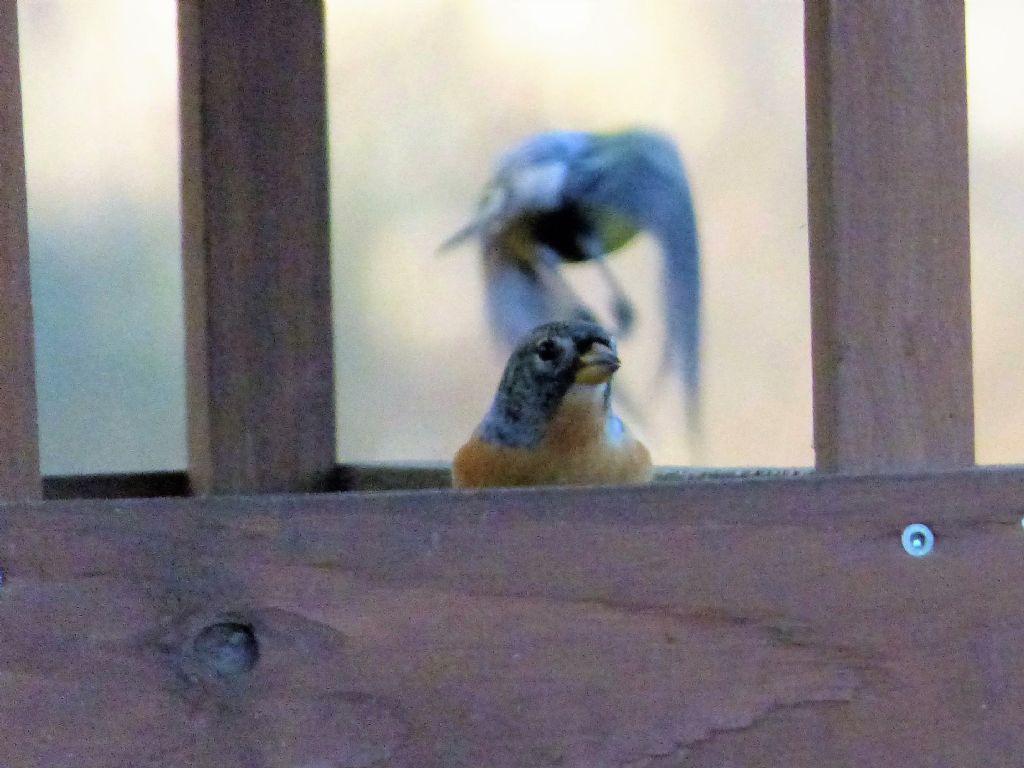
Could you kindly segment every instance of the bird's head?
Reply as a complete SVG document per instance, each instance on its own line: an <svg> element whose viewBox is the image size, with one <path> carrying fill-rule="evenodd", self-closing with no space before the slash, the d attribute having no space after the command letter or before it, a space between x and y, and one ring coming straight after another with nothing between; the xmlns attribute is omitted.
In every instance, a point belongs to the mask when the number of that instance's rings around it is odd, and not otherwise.
<svg viewBox="0 0 1024 768"><path fill-rule="evenodd" d="M610 334L597 324L583 320L547 323L536 328L520 342L509 358L491 409L483 425L483 437L505 445L527 446L536 444L544 435L547 425L566 397L571 395L596 400L602 409L607 409L610 392L610 380L621 364L615 349L615 343Z"/></svg>
<svg viewBox="0 0 1024 768"><path fill-rule="evenodd" d="M537 389L556 388L566 389L575 384L594 385L606 383L621 365L615 351L615 343L608 332L596 323L583 320L550 322L536 328L519 344L510 357L501 383Z"/></svg>

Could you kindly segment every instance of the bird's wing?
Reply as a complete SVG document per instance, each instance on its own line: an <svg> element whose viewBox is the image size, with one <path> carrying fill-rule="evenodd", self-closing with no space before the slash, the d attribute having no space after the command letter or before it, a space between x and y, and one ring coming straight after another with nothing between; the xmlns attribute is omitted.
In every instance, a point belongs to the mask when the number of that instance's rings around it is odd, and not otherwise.
<svg viewBox="0 0 1024 768"><path fill-rule="evenodd" d="M629 233L628 227L624 229L621 219L633 222L637 228L648 231L658 240L663 256L663 272L666 327L666 345L664 363L676 368L684 385L687 402L687 416L691 432L698 433L700 429L700 345L701 291L699 248L694 208L687 178L679 155L671 141L658 134L642 131L631 131L626 133L595 137L590 151L579 155L567 177L565 195L593 209L599 220L611 219L606 251L611 251L615 232Z"/></svg>
<svg viewBox="0 0 1024 768"><path fill-rule="evenodd" d="M504 154L500 159L473 220L453 235L442 245L442 249L452 247L474 237L479 238L483 260L488 313L491 328L511 346L540 323L558 319L584 318L592 316L561 275L559 257L536 240L530 230L533 220L562 206L574 159L589 146L590 135L576 132L548 132L534 135Z"/></svg>
<svg viewBox="0 0 1024 768"><path fill-rule="evenodd" d="M454 247L475 236L485 240L498 234L506 227L523 217L555 209L561 206L573 160L589 147L590 135L578 132L555 131L535 134L502 155L496 164L493 177L486 187L473 219L441 244L440 251Z"/></svg>

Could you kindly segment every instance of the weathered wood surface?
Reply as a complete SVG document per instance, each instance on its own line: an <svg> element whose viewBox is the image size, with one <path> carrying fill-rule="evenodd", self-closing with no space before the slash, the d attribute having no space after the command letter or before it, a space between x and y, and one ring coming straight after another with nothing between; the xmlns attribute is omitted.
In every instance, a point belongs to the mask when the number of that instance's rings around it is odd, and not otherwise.
<svg viewBox="0 0 1024 768"><path fill-rule="evenodd" d="M712 482L635 489L393 493L112 502L29 503L0 507L0 560L6 575L0 599L0 764L28 768L136 766L400 766L404 768L647 767L921 768L1018 765L1024 742L1024 664L1020 662L1024 596L1024 471L975 471L926 477L785 479ZM917 560L903 553L900 529L917 520L931 524L938 538L934 554Z"/></svg>
<svg viewBox="0 0 1024 768"><path fill-rule="evenodd" d="M193 486L202 493L320 490L335 462L324 51L322 3L303 0L240 3L211 0L179 0L180 90L181 97L183 238L186 301L188 420L190 470Z"/></svg>
<svg viewBox="0 0 1024 768"><path fill-rule="evenodd" d="M856 472L967 467L975 461L972 389L964 7L963 0L867 0L845 3L805 0L808 166L815 444L818 470Z"/></svg>
<svg viewBox="0 0 1024 768"><path fill-rule="evenodd" d="M40 481L28 240L27 209L16 0L0 0L0 499L39 498Z"/></svg>

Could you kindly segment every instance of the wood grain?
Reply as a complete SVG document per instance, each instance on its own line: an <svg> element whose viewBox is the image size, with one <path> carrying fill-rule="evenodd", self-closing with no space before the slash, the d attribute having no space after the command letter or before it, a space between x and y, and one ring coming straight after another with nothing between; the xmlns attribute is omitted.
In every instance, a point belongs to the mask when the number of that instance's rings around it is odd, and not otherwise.
<svg viewBox="0 0 1024 768"><path fill-rule="evenodd" d="M432 768L559 766L565 768L750 766L900 768L1018 764L1024 729L1024 667L1018 661L1022 631L1024 470L878 478L812 477L657 485L639 488L395 493L28 504L0 506L0 562L6 574L0 598L0 765L90 768L104 766L372 766ZM900 548L899 533L909 522L927 522L938 537L933 555L913 559Z"/></svg>
<svg viewBox="0 0 1024 768"><path fill-rule="evenodd" d="M964 9L963 0L866 0L854 3L805 0L807 123L815 442L818 470L855 472L964 467L974 463L970 295Z"/></svg>
<svg viewBox="0 0 1024 768"><path fill-rule="evenodd" d="M16 0L0 0L0 499L36 498L40 496L40 479L28 236L25 164L23 134Z"/></svg>
<svg viewBox="0 0 1024 768"><path fill-rule="evenodd" d="M335 460L329 245L323 12L322 3L303 0L242 2L179 0L183 229L186 306L189 457L192 486L200 493L315 490L322 488Z"/></svg>

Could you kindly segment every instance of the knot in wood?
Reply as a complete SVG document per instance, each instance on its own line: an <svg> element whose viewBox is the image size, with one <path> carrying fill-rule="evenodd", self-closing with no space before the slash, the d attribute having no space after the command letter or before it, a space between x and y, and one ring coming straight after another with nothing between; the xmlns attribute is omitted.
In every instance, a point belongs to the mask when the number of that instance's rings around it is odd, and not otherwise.
<svg viewBox="0 0 1024 768"><path fill-rule="evenodd" d="M193 648L196 658L205 666L220 676L231 677L250 672L259 661L259 645L254 631L251 625L230 621L224 621L207 626L197 634L193 642Z"/></svg>

